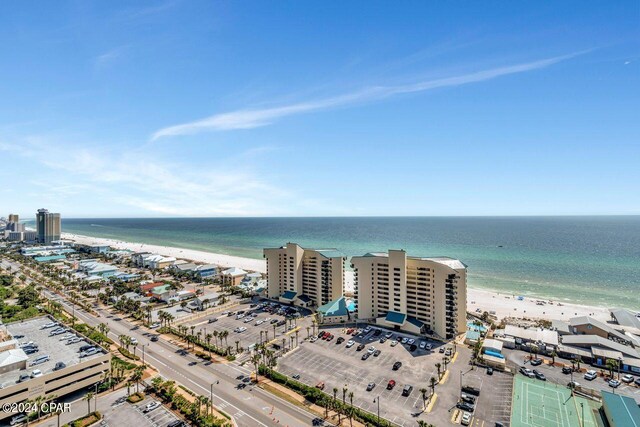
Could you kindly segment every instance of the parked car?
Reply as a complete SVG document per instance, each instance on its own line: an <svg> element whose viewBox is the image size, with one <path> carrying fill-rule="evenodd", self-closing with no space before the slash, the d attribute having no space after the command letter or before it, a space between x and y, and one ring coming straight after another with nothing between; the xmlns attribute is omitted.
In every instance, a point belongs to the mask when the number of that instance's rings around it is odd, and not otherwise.
<svg viewBox="0 0 640 427"><path fill-rule="evenodd" d="M402 396L409 396L411 393L413 389L413 386L411 385L406 385L403 387Z"/></svg>
<svg viewBox="0 0 640 427"><path fill-rule="evenodd" d="M538 366L542 364L542 359L536 358L535 358L531 360L530 363L533 366Z"/></svg>
<svg viewBox="0 0 640 427"><path fill-rule="evenodd" d="M520 371L520 373L530 378L534 378L535 376L534 372L531 370L527 368L523 367L521 367L519 371Z"/></svg>
<svg viewBox="0 0 640 427"><path fill-rule="evenodd" d="M584 378L589 381L590 381L594 380L597 376L597 372L594 370L589 370L585 373Z"/></svg>
<svg viewBox="0 0 640 427"><path fill-rule="evenodd" d="M616 388L621 385L621 382L619 380L615 379L610 379L612 380L608 381L608 385L613 388Z"/></svg>
<svg viewBox="0 0 640 427"><path fill-rule="evenodd" d="M356 350L359 351L363 350L365 347L365 345L361 343L362 344L359 344Z"/></svg>
<svg viewBox="0 0 640 427"><path fill-rule="evenodd" d="M152 401L145 406L143 411L146 413L150 412L156 409L162 405L157 401Z"/></svg>
<svg viewBox="0 0 640 427"><path fill-rule="evenodd" d="M468 403L473 405L476 401L476 397L473 396L465 393L461 393L461 400Z"/></svg>
<svg viewBox="0 0 640 427"><path fill-rule="evenodd" d="M540 379L538 380L546 381L546 378L544 374L534 369L533 372L535 376L535 378Z"/></svg>
<svg viewBox="0 0 640 427"><path fill-rule="evenodd" d="M390 339L392 339L390 338L394 335L393 334L392 332L388 332L385 334L385 338Z"/></svg>
<svg viewBox="0 0 640 427"><path fill-rule="evenodd" d="M407 343L409 339L405 337L403 337L400 342L403 344L406 344Z"/></svg>
<svg viewBox="0 0 640 427"><path fill-rule="evenodd" d="M562 373L565 374L569 374L574 371L571 369L573 368L569 367L566 366L562 368Z"/></svg>
<svg viewBox="0 0 640 427"><path fill-rule="evenodd" d="M378 357L381 353L381 350L377 349L376 349L373 354L374 357Z"/></svg>
<svg viewBox="0 0 640 427"><path fill-rule="evenodd" d="M395 340L391 340L393 341L390 341L390 345L391 347L395 347L398 343L399 342Z"/></svg>
<svg viewBox="0 0 640 427"><path fill-rule="evenodd" d="M394 370L394 371L399 369L402 365L403 364L399 361L398 361L394 363L393 366L392 370Z"/></svg>
<svg viewBox="0 0 640 427"><path fill-rule="evenodd" d="M34 359L30 364L30 366L35 366L43 363L48 361L50 359L49 355L41 355Z"/></svg>
<svg viewBox="0 0 640 427"><path fill-rule="evenodd" d="M472 417L471 413L467 412L463 412L463 414L461 420L461 425L465 426L469 426L471 422L471 417Z"/></svg>
<svg viewBox="0 0 640 427"><path fill-rule="evenodd" d="M66 364L63 362L57 362L53 369L53 371L55 371L66 368Z"/></svg>
<svg viewBox="0 0 640 427"><path fill-rule="evenodd" d="M363 354L361 358L363 360L367 360L370 356L372 353L367 352Z"/></svg>
<svg viewBox="0 0 640 427"><path fill-rule="evenodd" d="M444 347L440 347L439 349L439 353L445 353L445 349Z"/></svg>
<svg viewBox="0 0 640 427"><path fill-rule="evenodd" d="M636 385L640 386L640 377L638 378L636 378L635 383Z"/></svg>
<svg viewBox="0 0 640 427"><path fill-rule="evenodd" d="M20 374L19 379L18 377L17 383L20 383L29 380L31 378L29 374Z"/></svg>
<svg viewBox="0 0 640 427"><path fill-rule="evenodd" d="M426 345L427 345L426 341L421 341L419 345L419 347L421 350L425 350L426 349Z"/></svg>
<svg viewBox="0 0 640 427"><path fill-rule="evenodd" d="M377 385L373 382L370 382L367 386L366 390L368 391L372 391L375 387Z"/></svg>
<svg viewBox="0 0 640 427"><path fill-rule="evenodd" d="M336 341L336 344L342 344L340 343L344 342L345 339L343 337L339 337Z"/></svg>
<svg viewBox="0 0 640 427"><path fill-rule="evenodd" d="M89 349L81 353L80 353L79 357L82 358L90 356L98 353L98 349L94 347L93 347Z"/></svg>
<svg viewBox="0 0 640 427"><path fill-rule="evenodd" d="M627 383L632 383L634 381L634 377L632 375L626 374L621 378L622 382Z"/></svg>
<svg viewBox="0 0 640 427"><path fill-rule="evenodd" d="M384 336L380 338L379 341L381 343L385 343L387 339L388 338L385 338Z"/></svg>
<svg viewBox="0 0 640 427"><path fill-rule="evenodd" d="M570 388L575 388L580 387L580 384L578 382L574 381L571 381L566 385Z"/></svg>
<svg viewBox="0 0 640 427"><path fill-rule="evenodd" d="M388 390L392 390L395 387L396 383L394 380L389 380L388 385L387 383L387 388Z"/></svg>
<svg viewBox="0 0 640 427"><path fill-rule="evenodd" d="M316 384L316 388L317 388L321 390L323 390L325 388L325 384L324 382L320 382Z"/></svg>
<svg viewBox="0 0 640 427"><path fill-rule="evenodd" d="M461 388L462 392L472 395L477 396L481 395L480 394L480 389L470 386L464 386Z"/></svg>
<svg viewBox="0 0 640 427"><path fill-rule="evenodd" d="M460 402L456 404L456 406L457 408L470 413L474 412L474 406L468 403L464 402Z"/></svg>
<svg viewBox="0 0 640 427"><path fill-rule="evenodd" d="M346 348L348 348L352 347L355 343L355 341L351 340L349 340L346 345Z"/></svg>
<svg viewBox="0 0 640 427"><path fill-rule="evenodd" d="M487 367L486 372L487 375L493 375L493 368L491 367Z"/></svg>
<svg viewBox="0 0 640 427"><path fill-rule="evenodd" d="M415 343L415 339L408 339L407 342L408 345L413 345Z"/></svg>
<svg viewBox="0 0 640 427"><path fill-rule="evenodd" d="M15 425L25 423L23 422L27 421L27 417L24 413L22 414L18 414L13 416L10 421L10 425L13 426Z"/></svg>
<svg viewBox="0 0 640 427"><path fill-rule="evenodd" d="M31 378L37 378L42 376L43 374L41 370L37 369L36 369L31 372Z"/></svg>
<svg viewBox="0 0 640 427"><path fill-rule="evenodd" d="M414 344L412 344L409 348L410 351L413 352L417 350L417 346Z"/></svg>
<svg viewBox="0 0 640 427"><path fill-rule="evenodd" d="M300 379L300 374L296 374L292 376L293 379L298 380Z"/></svg>

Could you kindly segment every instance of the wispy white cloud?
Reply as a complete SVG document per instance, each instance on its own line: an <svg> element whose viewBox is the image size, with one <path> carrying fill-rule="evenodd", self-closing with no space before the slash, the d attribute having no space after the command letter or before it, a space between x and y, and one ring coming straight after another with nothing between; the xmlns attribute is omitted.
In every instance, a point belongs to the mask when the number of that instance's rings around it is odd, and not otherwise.
<svg viewBox="0 0 640 427"><path fill-rule="evenodd" d="M110 64L120 58L128 47L128 45L124 45L109 50L99 55L95 58L94 63L97 68L101 68L106 66Z"/></svg>
<svg viewBox="0 0 640 427"><path fill-rule="evenodd" d="M30 183L34 198L42 199L55 194L56 202L74 205L80 196L87 203L96 194L102 204L109 205L110 209L142 211L152 215L193 216L243 216L274 215L283 214L278 206L288 206L293 197L290 193L273 185L251 168L227 168L220 166L203 169L155 158L152 153L134 150L123 153L94 147L88 148L81 145L62 145L57 141L42 137L29 137L20 143L20 150L15 150L15 144L0 143L0 150L12 155L18 155L53 172L57 178L52 182L39 180L39 184ZM252 156L256 153L251 149L247 156Z"/></svg>
<svg viewBox="0 0 640 427"><path fill-rule="evenodd" d="M485 81L501 77L545 68L584 53L580 52L568 55L558 56L541 60L501 67L484 70L472 73L422 81L404 85L386 86L376 86L345 94L313 101L304 102L278 107L239 110L218 114L202 119L186 123L171 126L160 129L151 135L151 141L166 137L194 134L206 131L223 131L255 128L268 125L279 119L289 116L356 104L375 101L397 95L427 91L439 88L457 86Z"/></svg>

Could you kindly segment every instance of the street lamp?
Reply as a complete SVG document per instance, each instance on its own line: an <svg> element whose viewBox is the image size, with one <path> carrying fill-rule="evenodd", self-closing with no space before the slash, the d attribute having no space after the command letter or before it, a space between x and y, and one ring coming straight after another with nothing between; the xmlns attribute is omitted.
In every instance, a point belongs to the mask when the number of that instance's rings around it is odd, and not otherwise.
<svg viewBox="0 0 640 427"><path fill-rule="evenodd" d="M379 427L380 423L380 396L378 396L378 397L374 399L373 403L377 403L377 424Z"/></svg>
<svg viewBox="0 0 640 427"><path fill-rule="evenodd" d="M145 358L145 347L150 345L149 344L149 343L142 345L142 356L143 366L146 367Z"/></svg>
<svg viewBox="0 0 640 427"><path fill-rule="evenodd" d="M581 427L584 427L584 406L583 402L580 402L581 410Z"/></svg>

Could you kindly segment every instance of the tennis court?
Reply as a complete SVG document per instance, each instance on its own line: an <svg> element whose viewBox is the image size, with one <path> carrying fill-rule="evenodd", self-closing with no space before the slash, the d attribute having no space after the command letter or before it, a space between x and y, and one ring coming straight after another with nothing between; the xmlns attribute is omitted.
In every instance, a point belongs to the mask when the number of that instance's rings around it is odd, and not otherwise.
<svg viewBox="0 0 640 427"><path fill-rule="evenodd" d="M524 426L539 427L597 427L597 422L594 415L592 405L589 400L579 397L573 397L569 388L564 386L534 379L518 374L515 378L512 407L511 422L512 427Z"/></svg>

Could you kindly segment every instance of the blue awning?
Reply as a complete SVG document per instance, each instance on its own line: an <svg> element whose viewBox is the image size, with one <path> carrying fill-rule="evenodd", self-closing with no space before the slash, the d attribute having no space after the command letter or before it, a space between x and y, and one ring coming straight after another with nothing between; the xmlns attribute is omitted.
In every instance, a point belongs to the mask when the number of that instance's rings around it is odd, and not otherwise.
<svg viewBox="0 0 640 427"><path fill-rule="evenodd" d="M387 322L394 323L399 325L403 325L406 319L407 315L403 313L391 311L389 311L386 316L385 319Z"/></svg>

